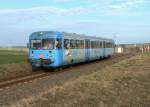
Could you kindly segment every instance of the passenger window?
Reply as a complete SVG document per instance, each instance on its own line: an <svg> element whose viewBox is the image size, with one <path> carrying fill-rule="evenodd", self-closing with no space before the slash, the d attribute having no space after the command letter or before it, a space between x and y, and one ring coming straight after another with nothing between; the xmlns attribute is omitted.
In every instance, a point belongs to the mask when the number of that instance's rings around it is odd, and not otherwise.
<svg viewBox="0 0 150 107"><path fill-rule="evenodd" d="M111 43L109 41L109 48L111 48Z"/></svg>
<svg viewBox="0 0 150 107"><path fill-rule="evenodd" d="M92 40L91 43L91 48L94 48L94 45Z"/></svg>
<svg viewBox="0 0 150 107"><path fill-rule="evenodd" d="M64 39L64 48L66 49L70 49L70 43L69 39Z"/></svg>
<svg viewBox="0 0 150 107"><path fill-rule="evenodd" d="M81 40L81 48L83 49L85 47L84 44L84 40Z"/></svg>
<svg viewBox="0 0 150 107"><path fill-rule="evenodd" d="M98 48L100 48L100 42L98 41L97 49Z"/></svg>
<svg viewBox="0 0 150 107"><path fill-rule="evenodd" d="M110 47L108 46L108 42L106 42L106 48Z"/></svg>
<svg viewBox="0 0 150 107"><path fill-rule="evenodd" d="M91 48L93 48L93 41L91 41Z"/></svg>
<svg viewBox="0 0 150 107"><path fill-rule="evenodd" d="M108 48L110 48L110 42L108 42Z"/></svg>
<svg viewBox="0 0 150 107"><path fill-rule="evenodd" d="M76 49L77 44L76 41L77 40L70 40L70 45L71 49Z"/></svg>
<svg viewBox="0 0 150 107"><path fill-rule="evenodd" d="M80 49L81 40L80 42L80 40L76 40L76 48L79 49Z"/></svg>
<svg viewBox="0 0 150 107"><path fill-rule="evenodd" d="M100 48L102 48L102 42L100 42Z"/></svg>
<svg viewBox="0 0 150 107"><path fill-rule="evenodd" d="M107 42L103 41L103 48L106 48L106 43Z"/></svg>
<svg viewBox="0 0 150 107"><path fill-rule="evenodd" d="M94 48L96 48L96 41L94 41Z"/></svg>
<svg viewBox="0 0 150 107"><path fill-rule="evenodd" d="M96 48L99 48L99 43L100 42L96 41Z"/></svg>
<svg viewBox="0 0 150 107"><path fill-rule="evenodd" d="M62 47L62 40L60 39L56 39L55 45L57 49L61 49Z"/></svg>
<svg viewBox="0 0 150 107"><path fill-rule="evenodd" d="M95 41L95 48L97 48L97 41Z"/></svg>
<svg viewBox="0 0 150 107"><path fill-rule="evenodd" d="M91 46L91 44L89 40L85 40L85 48L89 49Z"/></svg>
<svg viewBox="0 0 150 107"><path fill-rule="evenodd" d="M94 48L94 41L92 41L91 44L91 48Z"/></svg>

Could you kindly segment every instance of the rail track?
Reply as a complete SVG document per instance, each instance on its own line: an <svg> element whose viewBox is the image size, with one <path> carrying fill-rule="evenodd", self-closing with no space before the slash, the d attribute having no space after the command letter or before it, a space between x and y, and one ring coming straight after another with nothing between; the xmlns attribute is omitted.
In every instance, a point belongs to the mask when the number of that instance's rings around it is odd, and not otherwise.
<svg viewBox="0 0 150 107"><path fill-rule="evenodd" d="M14 77L5 79L0 81L0 89L2 89L10 87L14 85L16 85L20 83L24 83L35 80L36 79L38 79L49 76L54 74L61 73L77 69L81 68L82 69L81 67L84 66L88 66L98 63L100 63L101 67L101 69L107 66L113 65L113 64L121 61L127 58L129 58L135 55L136 54L127 54L123 55L116 55L108 59L103 60L99 60L90 62L87 63L74 65L73 67L66 67L62 69L62 68L56 70L56 72L46 72L42 71L36 72L31 72L31 74L23 75L19 77L20 76L16 77L18 76Z"/></svg>

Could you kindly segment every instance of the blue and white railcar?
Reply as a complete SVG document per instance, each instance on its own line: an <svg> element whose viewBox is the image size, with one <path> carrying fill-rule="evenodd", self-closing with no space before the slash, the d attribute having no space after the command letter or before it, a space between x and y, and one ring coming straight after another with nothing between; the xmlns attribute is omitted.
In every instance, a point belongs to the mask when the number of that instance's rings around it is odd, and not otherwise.
<svg viewBox="0 0 150 107"><path fill-rule="evenodd" d="M82 35L67 33L63 32L49 31L41 31L39 32L35 32L30 35L29 40L30 44L29 53L29 59L31 64L33 68L43 67L50 68L54 68L61 67L61 66L73 64L83 62L94 60L106 57L111 56L114 54L114 41L110 39L107 39L95 37L91 37Z"/></svg>

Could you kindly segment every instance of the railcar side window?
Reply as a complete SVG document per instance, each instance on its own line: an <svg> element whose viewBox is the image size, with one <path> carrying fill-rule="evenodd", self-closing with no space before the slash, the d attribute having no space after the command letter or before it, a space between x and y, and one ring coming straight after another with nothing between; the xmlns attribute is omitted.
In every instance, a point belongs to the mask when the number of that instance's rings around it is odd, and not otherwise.
<svg viewBox="0 0 150 107"><path fill-rule="evenodd" d="M64 47L65 49L69 49L70 47L70 43L69 39L64 39Z"/></svg>
<svg viewBox="0 0 150 107"><path fill-rule="evenodd" d="M76 40L76 48L79 49L80 49L81 40L80 42L80 40Z"/></svg>
<svg viewBox="0 0 150 107"><path fill-rule="evenodd" d="M109 42L106 42L106 47L109 48L113 48L113 43Z"/></svg>
<svg viewBox="0 0 150 107"><path fill-rule="evenodd" d="M109 46L109 48L112 48L112 43L110 41Z"/></svg>
<svg viewBox="0 0 150 107"><path fill-rule="evenodd" d="M84 40L81 40L81 43L80 46L82 50L85 46L84 45Z"/></svg>
<svg viewBox="0 0 150 107"><path fill-rule="evenodd" d="M56 39L55 45L57 49L61 49L62 47L62 40L60 39Z"/></svg>
<svg viewBox="0 0 150 107"><path fill-rule="evenodd" d="M112 44L113 43L109 42L109 48L112 48Z"/></svg>
<svg viewBox="0 0 150 107"><path fill-rule="evenodd" d="M99 47L98 46L98 44L96 40L95 42L95 48Z"/></svg>
<svg viewBox="0 0 150 107"><path fill-rule="evenodd" d="M96 41L94 41L94 48L96 48Z"/></svg>
<svg viewBox="0 0 150 107"><path fill-rule="evenodd" d="M70 40L70 48L72 49L76 49L77 44L76 41L77 40Z"/></svg>
<svg viewBox="0 0 150 107"><path fill-rule="evenodd" d="M92 48L96 47L94 45L94 41L92 41L91 44L91 48Z"/></svg>
<svg viewBox="0 0 150 107"><path fill-rule="evenodd" d="M91 48L94 48L94 43L95 42L91 41Z"/></svg>
<svg viewBox="0 0 150 107"><path fill-rule="evenodd" d="M107 42L103 41L103 48L106 48L106 43Z"/></svg>
<svg viewBox="0 0 150 107"><path fill-rule="evenodd" d="M106 48L108 48L108 42L106 42Z"/></svg>
<svg viewBox="0 0 150 107"><path fill-rule="evenodd" d="M96 48L99 48L99 41L96 41Z"/></svg>
<svg viewBox="0 0 150 107"><path fill-rule="evenodd" d="M100 42L100 48L103 48L103 42Z"/></svg>
<svg viewBox="0 0 150 107"><path fill-rule="evenodd" d="M100 41L98 41L98 45L97 48L100 48Z"/></svg>
<svg viewBox="0 0 150 107"><path fill-rule="evenodd" d="M96 41L91 41L91 48L98 48L98 42Z"/></svg>
<svg viewBox="0 0 150 107"><path fill-rule="evenodd" d="M106 48L109 48L109 44L110 43L106 42Z"/></svg>
<svg viewBox="0 0 150 107"><path fill-rule="evenodd" d="M91 46L90 40L85 40L85 48L89 49Z"/></svg>

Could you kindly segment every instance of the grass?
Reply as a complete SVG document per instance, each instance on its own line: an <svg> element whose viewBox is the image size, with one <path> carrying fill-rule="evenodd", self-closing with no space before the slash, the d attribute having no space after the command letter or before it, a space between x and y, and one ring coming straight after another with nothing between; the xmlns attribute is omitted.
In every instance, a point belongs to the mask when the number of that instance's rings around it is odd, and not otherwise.
<svg viewBox="0 0 150 107"><path fill-rule="evenodd" d="M27 52L23 51L11 50L0 50L0 64L10 64L14 63L12 64L17 63L22 63L26 62L27 58Z"/></svg>
<svg viewBox="0 0 150 107"><path fill-rule="evenodd" d="M0 49L0 80L3 79L10 77L27 73L31 71L30 68L30 67L27 62L27 52L25 51L16 50L12 50Z"/></svg>
<svg viewBox="0 0 150 107"><path fill-rule="evenodd" d="M142 55L139 55L121 62L105 68L87 76L82 76L76 80L67 82L63 85L61 86L57 86L48 90L46 91L48 92L43 92L39 95L30 97L31 98L24 99L18 102L19 103L14 106L35 107L150 107L150 84L149 86L150 80L150 54L146 54Z"/></svg>

